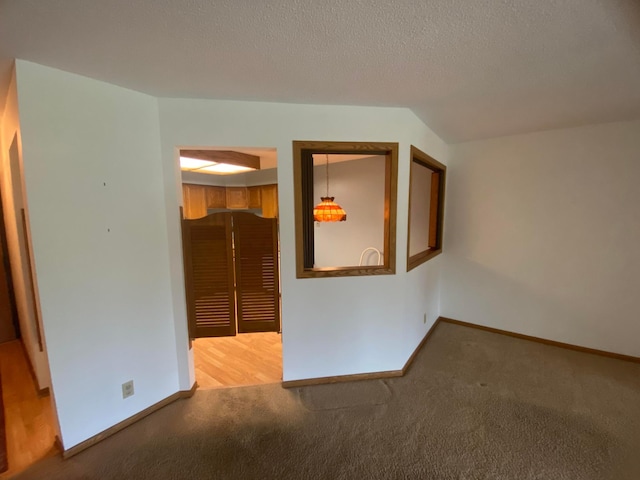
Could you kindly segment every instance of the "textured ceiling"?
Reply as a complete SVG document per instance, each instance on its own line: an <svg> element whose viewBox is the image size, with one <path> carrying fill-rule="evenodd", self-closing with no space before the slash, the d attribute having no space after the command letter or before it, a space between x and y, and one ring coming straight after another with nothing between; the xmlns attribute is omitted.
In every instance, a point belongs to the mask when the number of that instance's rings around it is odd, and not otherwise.
<svg viewBox="0 0 640 480"><path fill-rule="evenodd" d="M640 118L640 0L398 0L385 2L372 0L215 0L120 0L98 1L74 0L0 0L0 77L6 86L11 58L25 59L162 97L187 97L325 104L400 106L409 107L444 140L453 142L583 124Z"/></svg>

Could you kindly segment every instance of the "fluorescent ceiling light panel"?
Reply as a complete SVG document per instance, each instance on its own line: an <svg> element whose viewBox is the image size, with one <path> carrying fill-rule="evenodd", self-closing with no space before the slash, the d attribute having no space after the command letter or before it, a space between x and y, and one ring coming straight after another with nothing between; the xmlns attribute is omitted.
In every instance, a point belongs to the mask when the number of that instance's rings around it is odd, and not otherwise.
<svg viewBox="0 0 640 480"><path fill-rule="evenodd" d="M180 156L180 164L181 170L196 170L201 168L215 165L215 162L187 157Z"/></svg>
<svg viewBox="0 0 640 480"><path fill-rule="evenodd" d="M218 163L212 165L203 167L196 170L198 172L224 175L228 174L232 174L246 172L255 170L254 168L224 163Z"/></svg>

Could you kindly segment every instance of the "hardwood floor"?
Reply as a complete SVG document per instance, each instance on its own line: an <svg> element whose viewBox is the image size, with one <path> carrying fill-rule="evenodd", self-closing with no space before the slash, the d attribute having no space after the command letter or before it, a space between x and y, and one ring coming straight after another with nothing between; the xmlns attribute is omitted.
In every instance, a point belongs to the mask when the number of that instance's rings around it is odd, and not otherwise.
<svg viewBox="0 0 640 480"><path fill-rule="evenodd" d="M273 332L251 333L239 334L233 337L203 338L194 340L193 345L196 380L200 388L217 388L282 382L282 350L281 335Z"/></svg>
<svg viewBox="0 0 640 480"><path fill-rule="evenodd" d="M0 370L5 417L9 470L0 474L0 478L7 478L24 469L41 458L59 453L54 446L55 434L54 420L50 396L38 396L20 339L0 344Z"/></svg>
<svg viewBox="0 0 640 480"><path fill-rule="evenodd" d="M21 342L17 340L0 344L0 370L5 416L9 470L0 475L0 479L9 478L45 456L60 454L54 444L56 432L50 396L38 396ZM200 388L220 388L282 382L282 347L280 333L262 333L240 334L234 337L196 339L193 343L196 378Z"/></svg>

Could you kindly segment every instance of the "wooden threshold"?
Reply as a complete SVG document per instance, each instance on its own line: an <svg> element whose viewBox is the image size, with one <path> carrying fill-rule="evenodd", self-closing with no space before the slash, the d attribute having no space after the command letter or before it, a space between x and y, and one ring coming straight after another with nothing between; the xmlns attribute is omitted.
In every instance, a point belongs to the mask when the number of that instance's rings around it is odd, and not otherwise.
<svg viewBox="0 0 640 480"><path fill-rule="evenodd" d="M605 351L551 340L517 333L485 326L448 318L444 317L440 317L436 323L443 322L477 329L521 339L535 342L566 349L602 356L635 363L640 363L640 357L637 357Z"/></svg>
<svg viewBox="0 0 640 480"><path fill-rule="evenodd" d="M63 459L67 459L81 452L107 438L129 426L160 409L172 403L177 400L189 398L193 396L198 386L197 382L194 382L193 386L188 390L179 391L134 415L80 443L69 449L61 451ZM56 441L60 443L60 439L56 438Z"/></svg>

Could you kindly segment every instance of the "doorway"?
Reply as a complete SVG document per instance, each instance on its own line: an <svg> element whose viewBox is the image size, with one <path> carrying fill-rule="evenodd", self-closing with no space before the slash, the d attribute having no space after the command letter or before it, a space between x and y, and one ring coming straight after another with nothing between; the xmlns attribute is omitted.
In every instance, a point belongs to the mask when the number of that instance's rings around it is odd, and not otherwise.
<svg viewBox="0 0 640 480"><path fill-rule="evenodd" d="M9 304L1 312L5 323L0 351L0 392L4 416L2 426L6 442L5 461L8 468L2 477L9 477L19 472L41 458L59 452L54 445L56 416L48 388L43 389L36 376L34 368L36 356L43 352L43 346L40 325L38 321L34 281L32 274L29 245L18 138L16 132L6 154L0 206L0 240L4 271L0 273L0 283L4 296L7 292Z"/></svg>
<svg viewBox="0 0 640 480"><path fill-rule="evenodd" d="M279 251L276 154L276 148L198 148L180 148L183 203L183 255L185 270L185 289L189 322L189 333L192 340L196 380L200 388L219 388L281 382L282 378L282 348L280 322ZM239 166L237 173L230 172Z"/></svg>
<svg viewBox="0 0 640 480"><path fill-rule="evenodd" d="M20 338L21 334L14 288L6 232L4 213L4 203L0 192L0 253L1 257L0 266L0 343L11 341Z"/></svg>

